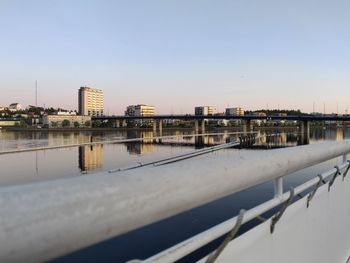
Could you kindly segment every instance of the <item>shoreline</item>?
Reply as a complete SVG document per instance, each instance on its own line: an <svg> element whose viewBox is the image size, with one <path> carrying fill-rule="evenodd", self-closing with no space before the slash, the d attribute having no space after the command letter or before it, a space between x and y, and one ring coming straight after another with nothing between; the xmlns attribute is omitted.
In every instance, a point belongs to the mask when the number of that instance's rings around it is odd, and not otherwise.
<svg viewBox="0 0 350 263"><path fill-rule="evenodd" d="M139 128L135 127L129 128L125 127L111 128L113 127L95 128L35 128L29 127L31 128L9 127L1 127L0 131L27 132L94 132L103 131L101 132L108 131L153 131L153 128ZM252 130L277 130L275 129L284 130L298 130L301 129L297 126L284 126L286 127L278 126L257 126ZM242 131L243 126L236 127L209 127L205 130L212 131L216 131L214 130L220 131L225 130ZM194 126L193 128L173 127L167 127L162 129L165 131L172 131L176 130L183 131L194 131ZM310 129L323 129L323 127L332 128L350 128L350 125L343 125L339 126L311 126Z"/></svg>

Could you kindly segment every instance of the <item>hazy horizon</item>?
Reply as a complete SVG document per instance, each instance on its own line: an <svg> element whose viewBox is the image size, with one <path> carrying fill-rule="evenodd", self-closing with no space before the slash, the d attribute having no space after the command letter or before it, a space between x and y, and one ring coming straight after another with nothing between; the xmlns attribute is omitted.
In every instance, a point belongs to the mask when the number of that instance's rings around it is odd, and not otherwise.
<svg viewBox="0 0 350 263"><path fill-rule="evenodd" d="M335 112L344 113L350 109L349 69L350 19L348 12L350 5L347 1L318 1L314 0L274 1L185 0L169 1L154 0L144 1L52 1L36 0L30 1L0 0L0 60L0 106L6 106L15 101L25 106L35 103L35 81L38 80L38 104L77 110L79 87L86 86L103 89L105 101L105 113L122 115L127 105L144 103L156 106L157 113L192 113L195 105L214 105L221 113L227 107L241 107L252 110L269 108L298 109L311 113L315 102L315 111L322 112L325 102L327 113Z"/></svg>

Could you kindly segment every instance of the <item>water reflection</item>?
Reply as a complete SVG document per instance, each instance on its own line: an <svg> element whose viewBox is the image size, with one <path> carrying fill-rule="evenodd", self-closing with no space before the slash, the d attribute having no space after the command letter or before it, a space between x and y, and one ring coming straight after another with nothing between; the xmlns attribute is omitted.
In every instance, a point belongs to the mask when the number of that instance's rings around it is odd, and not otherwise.
<svg viewBox="0 0 350 263"><path fill-rule="evenodd" d="M145 139L141 142L134 142L126 143L128 153L131 155L142 155L151 153L155 151L154 143L155 141L153 140L154 134L152 131L128 131L127 134L127 138L141 138Z"/></svg>
<svg viewBox="0 0 350 263"><path fill-rule="evenodd" d="M0 132L0 149L3 150L41 146L52 146L114 139L119 138L135 138L142 137L147 139L141 143L110 144L89 146L82 146L78 148L70 148L5 155L1 156L0 161L1 170L0 177L0 186L6 186L78 176L85 172L94 173L98 171L127 167L140 162L148 162L191 151L195 148L235 141L239 141L237 134L229 134L233 131L213 131L223 133L222 135L196 137L191 130L165 130L163 135L173 135L177 136L190 135L190 137L169 139L153 142L153 131L128 130L130 131L94 132ZM174 221L163 222L163 228L158 225L133 234L135 237L124 236L107 244L102 244L87 256L83 253L72 257L76 261L93 262L104 257L103 261L127 262L132 257L144 258L155 253L152 249L166 247L169 242L175 243L203 230L236 214L242 208L246 209L270 197L272 190L272 185L265 184L256 189L249 189L250 193L243 192L231 197L231 196L190 213L181 215ZM266 148L293 146L298 145L301 140L301 135L298 129L285 130L270 128L258 130L256 145ZM350 138L350 128L311 129L310 136L310 144L326 140L332 140L337 141ZM318 173L338 164L331 162L323 167L318 168L312 167L308 170L301 171L285 179L286 189L291 185L295 186L304 180L312 178ZM174 237L179 237L176 242L167 240ZM111 249L110 253L105 253L107 247ZM70 262L68 257L61 262ZM270 136L278 132L281 136ZM125 244L135 244L130 246L126 248ZM234 151L239 151L235 149L228 149ZM141 250L146 247L145 251L139 251ZM112 256L117 254L117 258Z"/></svg>
<svg viewBox="0 0 350 263"><path fill-rule="evenodd" d="M138 162L152 161L183 153L192 151L196 148L200 148L230 142L239 141L239 134L234 134L229 130L210 131L220 133L220 135L195 136L191 130L164 130L164 136L175 136L170 138L154 141L154 131L128 130L129 131L59 132L22 132L0 131L0 150L21 149L30 147L53 146L68 144L75 144L125 138L129 139L142 137L146 140L142 142L132 142L120 144L109 144L50 150L1 156L0 163L2 170L0 178L0 186L32 181L56 179L69 176L78 176L82 173L102 171L134 165ZM267 149L300 145L301 135L298 129L283 130L276 128L265 128L257 131L257 140L255 146L249 150L260 149ZM310 136L310 143L326 140L333 140L337 141L350 138L350 128L333 127L326 129L311 129ZM281 134L278 136L271 136L277 133ZM182 137L184 135L189 137Z"/></svg>
<svg viewBox="0 0 350 263"><path fill-rule="evenodd" d="M80 146L79 149L79 168L84 172L98 169L102 168L103 162L103 145L92 145L90 146Z"/></svg>

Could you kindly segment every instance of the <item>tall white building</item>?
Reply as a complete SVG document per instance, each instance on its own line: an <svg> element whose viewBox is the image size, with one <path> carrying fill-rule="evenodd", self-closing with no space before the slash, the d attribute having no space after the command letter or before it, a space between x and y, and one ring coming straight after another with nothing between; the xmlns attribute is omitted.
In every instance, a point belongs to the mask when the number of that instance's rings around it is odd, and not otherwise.
<svg viewBox="0 0 350 263"><path fill-rule="evenodd" d="M104 103L102 90L90 88L88 87L81 87L78 92L79 115L98 116L102 116L103 114Z"/></svg>
<svg viewBox="0 0 350 263"><path fill-rule="evenodd" d="M212 106L199 106L195 107L195 115L200 116L204 116L213 115L217 113L217 111L216 107Z"/></svg>

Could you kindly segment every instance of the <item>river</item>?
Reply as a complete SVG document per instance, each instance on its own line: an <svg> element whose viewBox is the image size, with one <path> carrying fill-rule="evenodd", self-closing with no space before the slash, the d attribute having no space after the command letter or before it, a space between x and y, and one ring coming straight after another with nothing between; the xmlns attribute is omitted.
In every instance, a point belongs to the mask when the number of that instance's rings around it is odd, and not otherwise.
<svg viewBox="0 0 350 263"><path fill-rule="evenodd" d="M192 131L186 130L165 130L163 136L176 136L154 143L152 139L153 132L132 130L126 131L91 131L53 132L41 131L33 132L0 130L0 152L16 150L104 141L110 141L111 143L73 147L50 149L0 155L0 187L38 182L87 175L149 162L184 153L193 151L197 148L238 140L238 135L233 131L223 130L217 131L220 135L205 136L200 142L192 135ZM273 189L272 181L221 199L211 203L157 223L142 228L71 254L56 260L56 262L75 262L79 261L90 262L102 261L107 262L124 262L137 258L142 259L150 256L237 214L241 208L248 209L272 197ZM298 146L298 131L273 129L258 131L258 136L269 134L280 133L278 137L273 137L268 141L264 138L259 139L254 149L227 149L221 151L268 151L269 148ZM334 165L338 164L340 159L338 158L327 162L298 172L286 177L284 181L285 189L305 181L315 176L320 172L331 169ZM350 138L350 128L332 128L323 129L311 129L310 144L326 141L337 141ZM115 140L144 137L144 142L112 143ZM194 254L181 261L191 262L201 257L206 250ZM243 231L251 226L253 222L244 226ZM182 139L183 135L190 136ZM217 152L211 154L221 154Z"/></svg>

